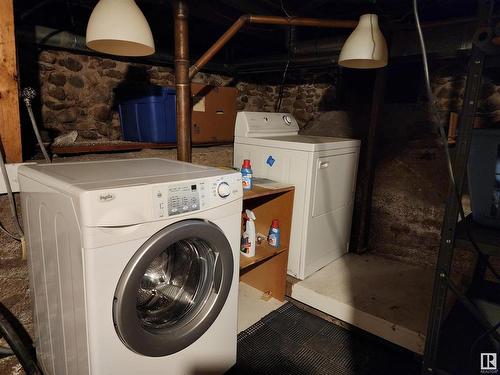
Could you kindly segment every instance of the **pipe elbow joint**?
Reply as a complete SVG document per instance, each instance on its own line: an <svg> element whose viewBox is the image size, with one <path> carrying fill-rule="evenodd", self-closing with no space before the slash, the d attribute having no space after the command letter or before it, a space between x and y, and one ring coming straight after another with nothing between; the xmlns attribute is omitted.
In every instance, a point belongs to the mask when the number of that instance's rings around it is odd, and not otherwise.
<svg viewBox="0 0 500 375"><path fill-rule="evenodd" d="M252 15L248 14L240 16L239 20L244 23L248 23L251 22Z"/></svg>

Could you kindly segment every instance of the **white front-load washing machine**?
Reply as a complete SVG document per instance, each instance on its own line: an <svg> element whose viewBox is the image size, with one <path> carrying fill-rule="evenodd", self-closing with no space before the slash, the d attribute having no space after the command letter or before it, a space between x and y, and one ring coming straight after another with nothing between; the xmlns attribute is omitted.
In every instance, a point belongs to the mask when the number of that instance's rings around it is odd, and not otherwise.
<svg viewBox="0 0 500 375"><path fill-rule="evenodd" d="M173 375L217 373L228 370L236 361L237 304L242 189L240 173L156 158L69 163L60 163L23 166L19 169L24 225L27 242L31 292L33 300L35 344L39 361L46 375L165 374Z"/></svg>

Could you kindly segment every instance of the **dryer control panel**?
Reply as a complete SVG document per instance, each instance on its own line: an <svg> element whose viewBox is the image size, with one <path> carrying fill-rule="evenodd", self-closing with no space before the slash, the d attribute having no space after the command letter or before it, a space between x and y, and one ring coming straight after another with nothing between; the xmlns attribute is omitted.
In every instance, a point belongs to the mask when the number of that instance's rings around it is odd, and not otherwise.
<svg viewBox="0 0 500 375"><path fill-rule="evenodd" d="M231 201L236 198L242 195L241 175L232 174L218 177L195 181L188 181L181 183L169 184L165 184L153 186L153 209L155 218L164 218L214 207L223 204L227 201Z"/></svg>

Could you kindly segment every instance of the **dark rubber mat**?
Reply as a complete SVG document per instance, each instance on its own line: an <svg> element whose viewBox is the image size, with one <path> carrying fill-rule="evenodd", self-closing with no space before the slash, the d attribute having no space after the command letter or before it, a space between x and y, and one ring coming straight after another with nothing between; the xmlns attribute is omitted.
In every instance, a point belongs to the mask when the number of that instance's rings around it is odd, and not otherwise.
<svg viewBox="0 0 500 375"><path fill-rule="evenodd" d="M417 375L420 371L420 365L414 354L369 334L353 330L347 330L308 313L289 303L287 303L238 335L238 363L227 373L233 375L260 374L271 375L278 374L301 375L393 375Z"/></svg>

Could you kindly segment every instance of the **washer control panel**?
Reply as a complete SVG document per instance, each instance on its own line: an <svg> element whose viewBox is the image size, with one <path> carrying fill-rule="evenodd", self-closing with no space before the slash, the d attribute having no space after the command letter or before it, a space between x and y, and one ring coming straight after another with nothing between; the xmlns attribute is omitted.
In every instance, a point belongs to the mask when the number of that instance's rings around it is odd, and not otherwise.
<svg viewBox="0 0 500 375"><path fill-rule="evenodd" d="M195 211L200 209L200 200L199 187L195 184L190 185L185 185L170 187L168 190L168 199L167 203L168 215L170 216L182 213Z"/></svg>
<svg viewBox="0 0 500 375"><path fill-rule="evenodd" d="M202 206L202 194L205 188L205 182L200 182L198 183L187 183L171 185L158 186L153 189L153 196L155 212L155 217L161 218L199 210Z"/></svg>
<svg viewBox="0 0 500 375"><path fill-rule="evenodd" d="M178 183L162 184L153 186L153 216L158 219L170 217L177 215L205 209L222 204L235 198L242 196L242 191L241 174L236 175L226 175L214 178Z"/></svg>

